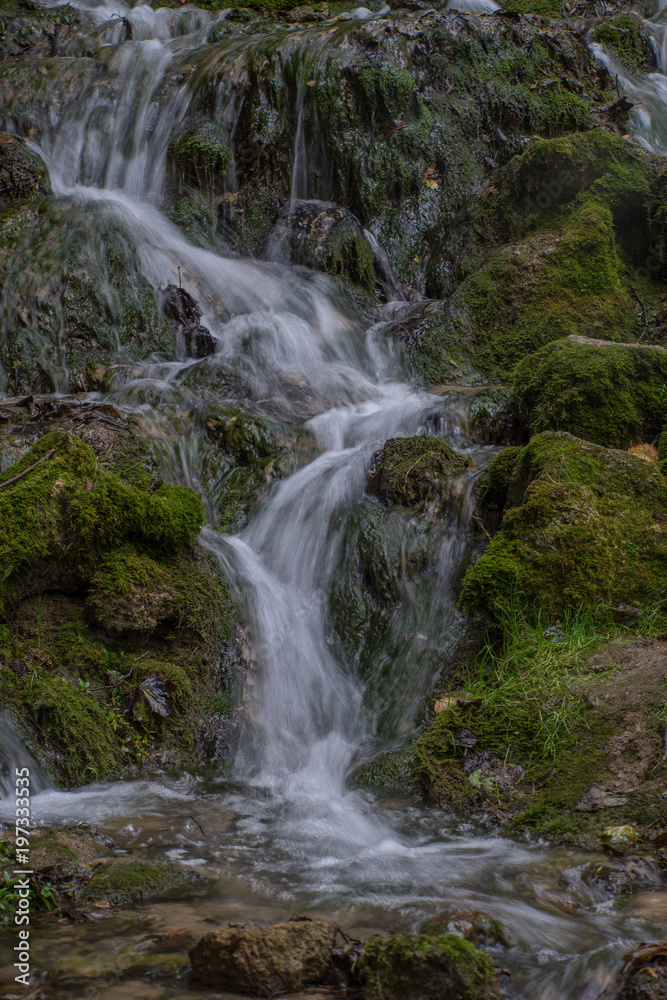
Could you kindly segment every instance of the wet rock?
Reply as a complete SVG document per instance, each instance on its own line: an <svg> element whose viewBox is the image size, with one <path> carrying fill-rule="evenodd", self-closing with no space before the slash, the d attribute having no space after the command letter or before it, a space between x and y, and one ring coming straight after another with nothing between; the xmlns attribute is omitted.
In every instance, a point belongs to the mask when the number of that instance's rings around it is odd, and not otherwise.
<svg viewBox="0 0 667 1000"><path fill-rule="evenodd" d="M185 345L187 356L200 359L209 355L213 354L215 350L216 340L209 330L198 322L183 329L182 335Z"/></svg>
<svg viewBox="0 0 667 1000"><path fill-rule="evenodd" d="M492 962L469 942L453 935L391 935L372 939L366 945L357 966L365 997L369 1000L473 1000L490 1000L497 995Z"/></svg>
<svg viewBox="0 0 667 1000"><path fill-rule="evenodd" d="M335 932L331 925L317 921L301 920L276 924L272 926L237 926L206 933L190 951L190 958L196 980L218 989L263 995L281 991L294 991L308 984L321 982L326 976L330 965Z"/></svg>
<svg viewBox="0 0 667 1000"><path fill-rule="evenodd" d="M358 219L349 211L332 203L316 201L299 201L286 203L260 251L264 257L310 267L338 277L347 285L352 285L368 296L374 293L376 281L384 281L382 273L376 273L376 256Z"/></svg>
<svg viewBox="0 0 667 1000"><path fill-rule="evenodd" d="M216 193L222 193L222 186L226 171L233 159L233 153L227 136L216 121L208 119L193 120L188 118L184 126L172 140L168 148L168 159L176 176L176 182L179 189L188 188L200 189L210 197Z"/></svg>
<svg viewBox="0 0 667 1000"><path fill-rule="evenodd" d="M159 294L160 309L180 333L185 347L186 356L196 358L203 358L215 352L216 340L210 331L199 322L202 312L196 300L184 289L173 284L169 284Z"/></svg>
<svg viewBox="0 0 667 1000"><path fill-rule="evenodd" d="M628 857L626 858L610 859L602 863L591 863L564 871L559 880L559 884L568 889L591 892L601 890L604 895L614 897L625 895L641 889L655 889L664 886L664 877L657 863L638 857Z"/></svg>
<svg viewBox="0 0 667 1000"><path fill-rule="evenodd" d="M304 6L296 7L287 13L286 18L289 22L297 24L302 23L310 23L325 20L329 17L329 9L327 4L321 4L316 12L311 6Z"/></svg>
<svg viewBox="0 0 667 1000"><path fill-rule="evenodd" d="M50 194L51 187L46 166L39 156L31 151L22 140L12 136L0 133L0 209L6 208L15 202Z"/></svg>
<svg viewBox="0 0 667 1000"><path fill-rule="evenodd" d="M157 898L163 898L190 888L202 888L209 885L207 880L197 873L171 864L117 858L97 867L92 877L83 890L79 898L82 904L104 901L113 905L126 906Z"/></svg>
<svg viewBox="0 0 667 1000"><path fill-rule="evenodd" d="M379 477L378 493L388 502L411 508L422 507L440 496L446 505L451 499L451 478L462 473L466 467L466 459L443 441L429 435L420 435L412 438L397 438L388 440L375 460L375 472L371 474Z"/></svg>
<svg viewBox="0 0 667 1000"><path fill-rule="evenodd" d="M428 921L422 930L426 934L444 934L458 936L470 942L477 947L511 946L511 941L503 925L495 919L483 915L476 911L458 913L439 916Z"/></svg>

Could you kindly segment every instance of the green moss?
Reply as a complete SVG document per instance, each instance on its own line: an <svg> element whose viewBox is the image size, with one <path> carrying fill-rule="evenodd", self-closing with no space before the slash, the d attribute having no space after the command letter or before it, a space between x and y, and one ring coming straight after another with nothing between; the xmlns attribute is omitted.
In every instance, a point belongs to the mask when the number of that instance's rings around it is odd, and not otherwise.
<svg viewBox="0 0 667 1000"><path fill-rule="evenodd" d="M628 340L634 319L630 297L621 280L622 264L616 246L610 209L590 200L571 212L557 236L534 236L521 244L499 251L457 290L453 304L463 336L471 342L475 363L483 370L507 376L525 355L551 341L572 334L616 340Z"/></svg>
<svg viewBox="0 0 667 1000"><path fill-rule="evenodd" d="M406 934L372 938L366 945L358 961L357 969L366 996L371 1000L439 1000L443 997L465 996L467 1000L486 1000L495 994L492 962L470 943L454 935L426 935Z"/></svg>
<svg viewBox="0 0 667 1000"><path fill-rule="evenodd" d="M171 553L191 543L204 521L204 509L200 499L189 489L164 485L153 491L147 474L143 482L131 486L116 473L101 466L92 450L78 438L55 432L43 436L23 458L3 474L0 483L12 478L40 461L36 468L0 492L0 510L2 521L0 532L0 555L3 565L0 593L5 601L24 592L37 581L60 580L62 586L67 586L67 579L78 580L90 573L102 552L128 542L148 552Z"/></svg>
<svg viewBox="0 0 667 1000"><path fill-rule="evenodd" d="M176 169L180 186L187 185L201 189L211 195L217 192L223 183L226 172L233 159L233 153L227 137L215 121L206 121L184 131L172 140L168 149L168 158Z"/></svg>
<svg viewBox="0 0 667 1000"><path fill-rule="evenodd" d="M658 348L588 344L562 340L546 346L520 363L515 374L514 396L521 417L531 434L547 430L562 430L605 446L626 448L633 443L654 441L667 419L667 352Z"/></svg>
<svg viewBox="0 0 667 1000"><path fill-rule="evenodd" d="M106 708L63 676L34 677L21 696L22 707L37 728L43 747L50 744L58 756L60 768L67 781L75 784L100 778L111 773L118 773L126 759L123 751L109 729Z"/></svg>
<svg viewBox="0 0 667 1000"><path fill-rule="evenodd" d="M591 39L603 45L614 54L625 67L631 71L651 71L655 65L655 57L649 33L640 19L632 14L620 14L604 21L593 28Z"/></svg>
<svg viewBox="0 0 667 1000"><path fill-rule="evenodd" d="M467 461L443 440L427 435L420 435L412 438L397 438L388 440L376 460L376 467L379 471L380 490L388 502L411 508L422 508L440 494L446 493L450 477L463 472Z"/></svg>
<svg viewBox="0 0 667 1000"><path fill-rule="evenodd" d="M202 882L201 877L169 864L158 864L141 861L115 861L105 865L102 870L94 875L82 893L81 901L85 903L99 902L104 900L114 905L126 906L169 895L197 882Z"/></svg>
<svg viewBox="0 0 667 1000"><path fill-rule="evenodd" d="M535 437L517 455L508 488L510 496L500 529L478 561L468 570L462 583L461 605L469 611L492 617L501 613L509 594L516 588L526 604L539 597L551 615L567 609L593 605L599 600L645 604L661 591L667 559L667 485L656 466L628 454L607 450L561 433L548 432Z"/></svg>

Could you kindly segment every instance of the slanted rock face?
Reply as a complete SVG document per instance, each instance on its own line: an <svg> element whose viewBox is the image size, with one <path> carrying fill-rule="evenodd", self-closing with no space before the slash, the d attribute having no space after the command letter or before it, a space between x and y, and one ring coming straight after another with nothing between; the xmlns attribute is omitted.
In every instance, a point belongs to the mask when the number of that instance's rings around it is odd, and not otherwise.
<svg viewBox="0 0 667 1000"><path fill-rule="evenodd" d="M364 996L369 1000L487 1000L498 996L494 982L493 967L489 959L467 941L453 935L432 936L422 935L392 935L373 939L366 945L359 961L359 975L364 987Z"/></svg>
<svg viewBox="0 0 667 1000"><path fill-rule="evenodd" d="M285 990L290 992L310 983L320 982L326 975L330 962L335 933L332 925L315 921L290 921L267 927L257 926L237 927L208 932L189 952L195 977L207 985L220 989L263 995Z"/></svg>

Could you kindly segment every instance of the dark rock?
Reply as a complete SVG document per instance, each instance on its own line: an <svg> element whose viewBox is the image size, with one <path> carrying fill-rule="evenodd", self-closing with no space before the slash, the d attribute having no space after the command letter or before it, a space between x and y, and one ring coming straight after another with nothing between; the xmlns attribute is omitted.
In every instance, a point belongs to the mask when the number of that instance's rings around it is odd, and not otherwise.
<svg viewBox="0 0 667 1000"><path fill-rule="evenodd" d="M27 147L23 141L7 134L0 134L0 208L6 208L14 202L28 199L40 195L47 195L51 193L51 188L46 167L40 158Z"/></svg>
<svg viewBox="0 0 667 1000"><path fill-rule="evenodd" d="M300 989L305 985L322 981L329 970L335 932L332 926L324 922L303 920L280 923L270 926L235 926L207 933L189 952L194 974L199 981L218 989L263 995Z"/></svg>
<svg viewBox="0 0 667 1000"><path fill-rule="evenodd" d="M185 344L187 356L195 358L202 358L207 356L213 354L215 350L216 340L207 328L198 323L194 323L183 330L183 337Z"/></svg>

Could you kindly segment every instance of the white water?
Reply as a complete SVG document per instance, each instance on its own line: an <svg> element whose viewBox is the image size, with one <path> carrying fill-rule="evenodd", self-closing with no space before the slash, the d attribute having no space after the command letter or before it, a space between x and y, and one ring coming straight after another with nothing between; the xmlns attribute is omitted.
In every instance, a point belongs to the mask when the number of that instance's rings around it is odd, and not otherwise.
<svg viewBox="0 0 667 1000"><path fill-rule="evenodd" d="M365 698L364 684L331 641L325 590L341 553L341 514L363 501L370 458L388 437L439 432L463 450L468 441L447 402L397 381L395 367L372 328L366 331L339 306L333 286L320 275L310 279L278 265L223 258L190 245L157 209L164 191L166 146L190 101L187 87L158 100L175 53L185 42L195 47L207 16L179 11L161 17L137 7L126 15L134 27L134 39L111 48L100 76L111 75L121 98L110 102L99 94L99 80L57 119L41 145L56 194L111 213L133 237L145 276L157 287L181 278L203 309L203 320L218 340L217 359L241 359L257 383L280 393L281 378L296 376L318 401L321 412L309 422L320 449L315 460L278 485L241 534L229 539L207 528L201 540L220 560L249 624L255 685L247 691L249 720L244 730L234 783L191 777L96 785L74 792L44 791L33 799L33 816L47 822L93 821L140 847L196 866L225 880L226 892L242 898L241 885L250 886L255 904L340 912L370 908L409 927L438 910L480 910L504 921L516 943L515 966L525 970L513 988L513 994L542 999L579 997L599 964L609 966L652 929L644 920L623 920L602 905L578 916L561 912L549 900L555 876L570 860L541 848L486 835L438 812L388 802L346 787L349 771L372 751L379 710ZM465 492L463 483L460 516L433 536L430 566L435 588L422 614L427 640L444 648L456 641L458 618L452 604L451 579L467 547ZM133 382L113 393L114 404L142 415L144 425L169 438L169 412L145 403L153 392L167 401L176 397L180 375L194 363L150 363ZM395 682L385 685L405 726L433 679L433 663L420 673L418 643L407 643ZM185 437L174 450L174 468L182 482L199 483L195 449L184 445ZM295 186L303 171L303 145L298 116L294 150ZM192 17L193 37L167 38L186 17ZM190 820L194 814L208 834L203 838ZM94 115L101 111L108 126L97 128Z"/></svg>

